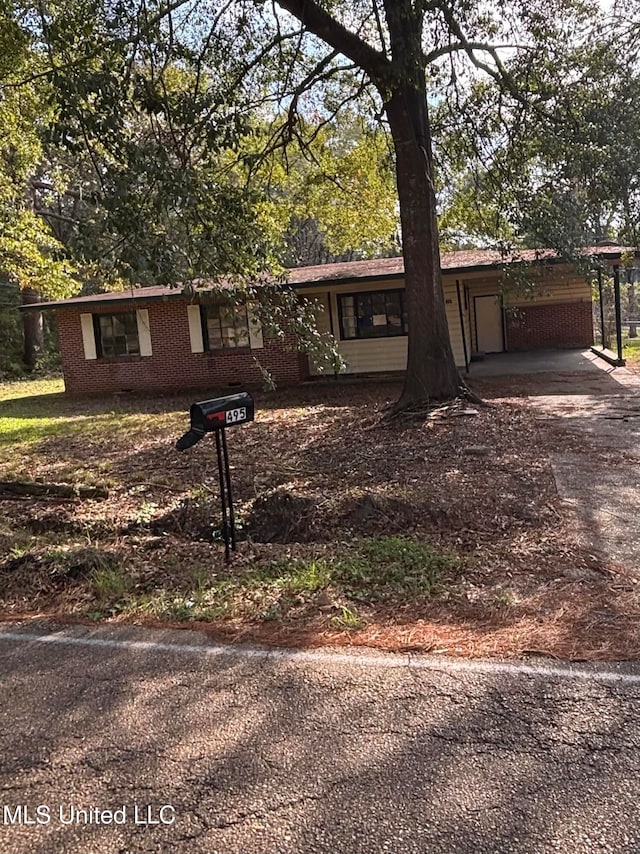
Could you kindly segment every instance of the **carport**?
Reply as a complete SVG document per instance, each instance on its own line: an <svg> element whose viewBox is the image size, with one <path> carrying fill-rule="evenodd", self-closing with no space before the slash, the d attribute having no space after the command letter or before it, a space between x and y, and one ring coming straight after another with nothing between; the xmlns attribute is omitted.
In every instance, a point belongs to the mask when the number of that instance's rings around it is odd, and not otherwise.
<svg viewBox="0 0 640 854"><path fill-rule="evenodd" d="M470 363L468 374L470 378L477 377L508 376L538 373L563 373L592 372L595 368L596 356L590 350L581 349L577 350L540 350L524 352L506 352L488 355L479 360L475 360Z"/></svg>
<svg viewBox="0 0 640 854"><path fill-rule="evenodd" d="M623 354L623 334L625 327L629 332L631 337L636 337L637 333L636 329L640 322L637 290L640 279L640 269L637 264L633 266L615 264L611 270L601 268L597 268L597 289L595 305L596 311L596 337L599 343L591 348L594 353L614 366L625 366Z"/></svg>

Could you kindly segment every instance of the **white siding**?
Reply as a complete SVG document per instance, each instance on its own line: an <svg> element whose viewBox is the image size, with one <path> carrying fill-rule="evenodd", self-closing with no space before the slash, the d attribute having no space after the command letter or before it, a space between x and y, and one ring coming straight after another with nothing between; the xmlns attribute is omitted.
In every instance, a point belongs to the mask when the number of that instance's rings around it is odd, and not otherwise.
<svg viewBox="0 0 640 854"><path fill-rule="evenodd" d="M465 367L465 363L463 339L463 334L460 321L460 310L458 304L458 295L455 281L445 281L443 288L444 290L445 306L450 335L450 339L456 365L460 367ZM462 285L460 288L460 299L463 300ZM467 347L469 347L469 340L467 337ZM463 315L464 313L464 303L462 303L463 307Z"/></svg>
<svg viewBox="0 0 640 854"><path fill-rule="evenodd" d="M332 330L331 323L331 319L329 313L329 306L330 296L327 291L320 293L315 293L305 294L308 300L315 304L315 312L317 327L321 334L330 334Z"/></svg>
<svg viewBox="0 0 640 854"><path fill-rule="evenodd" d="M531 296L523 295L507 291L505 303L512 306L525 306L532 303L538 304L548 304L556 302L592 302L592 294L590 285L582 278L572 275L553 280L549 279L537 283Z"/></svg>
<svg viewBox="0 0 640 854"><path fill-rule="evenodd" d="M353 340L340 342L339 349L347 363L346 373L369 373L406 370L407 362L407 336L402 336L385 338Z"/></svg>
<svg viewBox="0 0 640 854"><path fill-rule="evenodd" d="M556 302L590 302L592 298L591 287L587 281L572 271L565 269L551 268L545 270L544 275L536 275L531 287L524 291L515 287L504 281L500 273L478 277L465 277L465 282L472 296L487 295L497 293L502 293L505 305L525 305L533 303L540 304Z"/></svg>

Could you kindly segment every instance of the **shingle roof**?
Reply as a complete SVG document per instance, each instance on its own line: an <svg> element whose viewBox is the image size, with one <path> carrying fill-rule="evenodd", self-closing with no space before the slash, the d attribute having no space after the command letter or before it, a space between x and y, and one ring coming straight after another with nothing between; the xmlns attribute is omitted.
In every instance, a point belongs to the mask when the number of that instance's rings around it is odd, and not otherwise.
<svg viewBox="0 0 640 854"><path fill-rule="evenodd" d="M395 257L360 261L342 262L291 269L288 273L288 284L295 287L307 288L320 284L401 277L404 273L404 262L402 257ZM499 268L508 263L560 263L563 259L552 249L520 250L510 254L505 254L498 250L484 249L472 249L441 253L441 270L447 274L466 273ZM149 286L122 291L75 297L66 300L35 303L25 307L26 310L71 307L78 304L89 305L125 302L130 300L153 301L186 298L178 287L160 286ZM606 245L583 248L581 254L589 257L596 256L611 260L619 259L623 253L635 251L626 247ZM230 287L229 281L209 285L201 290L225 289Z"/></svg>
<svg viewBox="0 0 640 854"><path fill-rule="evenodd" d="M290 271L289 280L291 284L306 286L313 284L326 282L401 276L404 272L404 262L402 257L336 263L299 268ZM470 249L441 253L441 271L451 274L498 268L511 263L562 262L563 258L553 249L522 249L506 254L498 250L486 249ZM598 255L604 258L615 259L627 252L634 252L631 248L616 246L596 246L583 249L580 253L589 257Z"/></svg>

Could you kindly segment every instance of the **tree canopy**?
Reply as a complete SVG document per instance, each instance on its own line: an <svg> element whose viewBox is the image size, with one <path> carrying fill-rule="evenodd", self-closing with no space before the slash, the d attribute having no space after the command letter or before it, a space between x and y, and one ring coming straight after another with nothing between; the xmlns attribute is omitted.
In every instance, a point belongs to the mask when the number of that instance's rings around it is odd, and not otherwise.
<svg viewBox="0 0 640 854"><path fill-rule="evenodd" d="M259 219L264 229L272 233L274 241L283 240L282 260L287 267L315 264L336 260L373 257L398 253L398 219L391 143L384 128L366 123L361 114L346 111L330 124L319 129L300 120L301 137L295 136L285 147L269 145L280 130L278 117L269 124L258 125L243 141L240 150L230 153L231 160L237 162L243 182L261 187L263 196L257 207Z"/></svg>
<svg viewBox="0 0 640 854"><path fill-rule="evenodd" d="M66 252L80 266L83 282L111 281L120 276L137 284L184 282L198 277L238 273L251 276L295 258L292 246L294 224L316 223L326 254L389 252L397 230L392 168L385 134L354 114L320 130L307 118L309 132L273 146L283 105L269 106L275 97L274 68L259 65L251 45L256 16L224 15L216 4L146 3L67 0L47 4L16 3L4 9L4 20L14 31L27 62L0 77L3 109L30 127L23 139L33 141L31 155L13 184ZM36 85L40 123L14 103Z"/></svg>
<svg viewBox="0 0 640 854"><path fill-rule="evenodd" d="M32 49L24 32L13 18L0 5L0 78L2 85L0 92L0 281L4 303L11 302L16 287L32 287L54 296L66 296L73 291L72 266L65 259L63 249L55 236L34 210L29 183L44 156L43 135L54 115L48 101L48 85L44 78L38 79L39 57Z"/></svg>
<svg viewBox="0 0 640 854"><path fill-rule="evenodd" d="M449 242L462 244L489 241L508 246L553 247L571 255L577 248L609 239L637 247L640 209L640 149L638 145L638 112L640 92L640 68L637 51L630 50L624 28L611 29L612 20L597 18L594 24L566 43L564 52L553 58L553 75L546 74L537 85L542 91L545 78L547 89L537 109L531 110L516 102L508 103L483 80L468 88L458 106L463 120L456 120L449 103L442 104L442 164L448 185L442 221L443 234Z"/></svg>
<svg viewBox="0 0 640 854"><path fill-rule="evenodd" d="M270 3L245 0L1 0L0 45L9 46L0 62L0 109L6 117L2 148L2 193L10 192L0 236L0 266L17 280L27 278L44 289L57 278L92 288L121 277L137 283L178 282L231 273L252 277L287 264L393 252L400 216L409 318L409 361L402 408L458 393L460 385L449 342L440 277L438 216L447 244L573 244L611 235L638 242L637 85L638 29L621 5L606 19L589 0L479 3L405 0L280 0ZM35 255L15 247L22 234Z"/></svg>

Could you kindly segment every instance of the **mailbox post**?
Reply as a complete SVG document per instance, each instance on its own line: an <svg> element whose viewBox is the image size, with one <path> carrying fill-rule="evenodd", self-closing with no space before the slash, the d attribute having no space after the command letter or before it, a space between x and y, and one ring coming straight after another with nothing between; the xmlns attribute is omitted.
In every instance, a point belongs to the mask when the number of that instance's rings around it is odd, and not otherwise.
<svg viewBox="0 0 640 854"><path fill-rule="evenodd" d="M176 450L183 451L194 446L209 432L215 433L220 489L222 528L225 545L225 559L229 561L230 549L236 550L235 521L226 435L226 428L238 426L254 420L254 400L247 392L241 392L236 394L192 404L190 408L190 428L176 443Z"/></svg>

